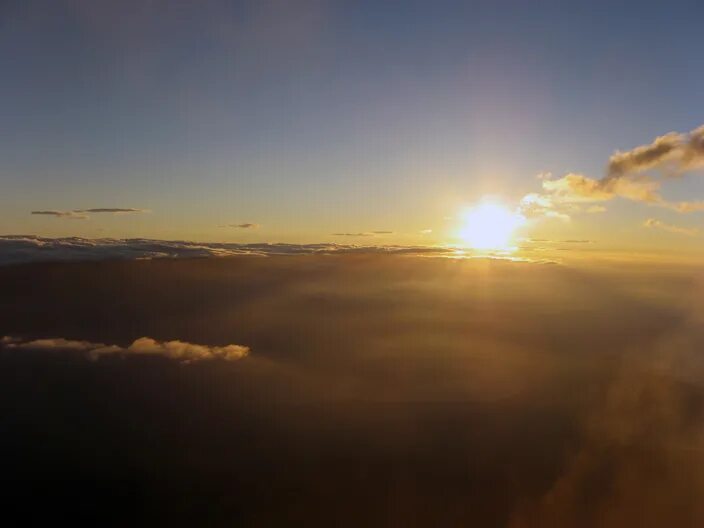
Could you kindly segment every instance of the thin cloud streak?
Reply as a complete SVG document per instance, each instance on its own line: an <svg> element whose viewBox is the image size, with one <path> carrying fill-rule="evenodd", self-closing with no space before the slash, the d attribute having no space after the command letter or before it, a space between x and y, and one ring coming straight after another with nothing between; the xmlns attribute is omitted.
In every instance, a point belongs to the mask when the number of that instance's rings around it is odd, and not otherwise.
<svg viewBox="0 0 704 528"><path fill-rule="evenodd" d="M91 208L89 209L78 209L62 211L63 210L43 210L31 211L31 215L43 215L52 216L65 219L89 219L91 214L101 214L108 213L117 215L137 213L146 213L150 210L137 208Z"/></svg>
<svg viewBox="0 0 704 528"><path fill-rule="evenodd" d="M679 226L672 225L653 218L651 218L646 220L643 224L644 227L653 229L657 229L668 232L678 234L689 236L697 236L699 231L695 228L687 228Z"/></svg>
<svg viewBox="0 0 704 528"><path fill-rule="evenodd" d="M236 223L219 225L218 227L223 228L229 228L250 229L257 229L262 226L261 225L256 223L248 222L244 222L246 223Z"/></svg>
<svg viewBox="0 0 704 528"><path fill-rule="evenodd" d="M73 211L46 210L39 210L37 211L31 211L31 215L42 215L51 216L68 219L81 220L88 219L88 215Z"/></svg>

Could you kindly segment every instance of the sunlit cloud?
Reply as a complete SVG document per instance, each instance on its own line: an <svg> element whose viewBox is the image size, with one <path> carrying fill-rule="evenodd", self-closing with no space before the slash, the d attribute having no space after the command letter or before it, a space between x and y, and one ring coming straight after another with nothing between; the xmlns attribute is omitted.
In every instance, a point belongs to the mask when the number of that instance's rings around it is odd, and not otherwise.
<svg viewBox="0 0 704 528"><path fill-rule="evenodd" d="M12 336L5 336L0 339L0 346L9 349L47 351L76 351L85 353L88 357L95 360L108 355L157 355L185 363L206 360L219 359L230 361L241 359L247 356L251 350L247 347L240 345L213 346L194 344L177 340L160 342L148 337L139 338L126 348L115 345L85 341L73 340L62 338L50 338L27 340Z"/></svg>
<svg viewBox="0 0 704 528"><path fill-rule="evenodd" d="M618 151L610 157L607 174L605 180L616 179L632 174L636 174L652 169L662 169L673 175L701 167L704 163L704 125L686 134L672 132L656 138L653 142L647 145L639 146L629 151L622 152Z"/></svg>
<svg viewBox="0 0 704 528"><path fill-rule="evenodd" d="M689 213L704 210L704 201L694 201L672 202L665 199L660 192L665 179L692 170L704 167L704 125L686 134L672 132L656 138L653 142L624 152L618 151L609 158L606 175L599 179L576 173L569 173L555 180L548 174L538 175L543 193L528 193L521 201L521 210L528 216L556 217L565 219L572 212L579 212L578 206L582 203L607 202L619 197L653 206L663 207L682 213ZM583 210L588 213L605 212L604 206L592 205ZM659 171L661 178L644 173L652 170Z"/></svg>

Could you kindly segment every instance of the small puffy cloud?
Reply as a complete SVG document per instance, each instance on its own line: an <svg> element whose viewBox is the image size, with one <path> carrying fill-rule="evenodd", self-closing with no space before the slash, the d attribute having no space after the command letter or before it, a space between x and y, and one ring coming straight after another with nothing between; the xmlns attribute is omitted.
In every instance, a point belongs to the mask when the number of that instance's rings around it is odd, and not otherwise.
<svg viewBox="0 0 704 528"><path fill-rule="evenodd" d="M201 345L193 344L176 340L174 341L159 342L145 336L134 341L127 349L127 353L161 355L175 360L188 362L209 359L221 359L230 361L240 359L248 355L250 349L245 346L233 344L221 347Z"/></svg>
<svg viewBox="0 0 704 528"><path fill-rule="evenodd" d="M432 229L424 229L419 231L421 235L422 234L424 235L431 234L433 232Z"/></svg>
<svg viewBox="0 0 704 528"><path fill-rule="evenodd" d="M679 226L668 224L653 218L651 218L646 220L643 224L644 227L662 230L667 232L685 235L690 236L695 236L698 234L698 230L694 228L687 228Z"/></svg>
<svg viewBox="0 0 704 528"><path fill-rule="evenodd" d="M126 348L115 345L86 341L71 340L63 338L50 338L31 340L27 341L13 336L5 336L0 339L0 346L9 349L49 351L76 351L83 352L94 360L106 355L160 355L181 362L188 363L197 361L217 359L232 361L244 358L249 354L249 348L245 346L232 344L224 346L213 346L194 344L177 340L160 342L148 337L139 338Z"/></svg>
<svg viewBox="0 0 704 528"><path fill-rule="evenodd" d="M552 197L547 195L536 193L530 193L523 197L519 205L519 210L521 214L527 218L545 217L561 219L566 221L570 220L568 212L570 208L568 205L559 203Z"/></svg>

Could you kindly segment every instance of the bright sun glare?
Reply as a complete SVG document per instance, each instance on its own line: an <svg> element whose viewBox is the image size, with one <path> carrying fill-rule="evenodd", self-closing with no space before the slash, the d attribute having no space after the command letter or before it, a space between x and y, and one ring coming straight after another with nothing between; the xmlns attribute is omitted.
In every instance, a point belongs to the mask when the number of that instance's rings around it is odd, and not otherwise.
<svg viewBox="0 0 704 528"><path fill-rule="evenodd" d="M470 248L488 250L506 250L510 249L511 238L516 228L525 223L525 217L501 205L494 203L481 203L465 211L462 217L462 225L459 235Z"/></svg>

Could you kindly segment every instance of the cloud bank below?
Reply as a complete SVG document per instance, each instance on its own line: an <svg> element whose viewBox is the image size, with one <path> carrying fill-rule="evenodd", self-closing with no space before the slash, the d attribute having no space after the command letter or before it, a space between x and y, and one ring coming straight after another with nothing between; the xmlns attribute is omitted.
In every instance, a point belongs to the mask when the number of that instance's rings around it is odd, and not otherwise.
<svg viewBox="0 0 704 528"><path fill-rule="evenodd" d="M326 254L356 252L438 254L449 253L451 249L439 247L405 246L365 246L322 243L314 244L255 243L249 244L227 243L201 243L185 241L164 241L149 239L92 239L77 237L51 238L28 235L9 235L0 237L0 265L33 262L123 259L125 260L165 258L191 258L224 257L243 255L265 256L273 255Z"/></svg>

